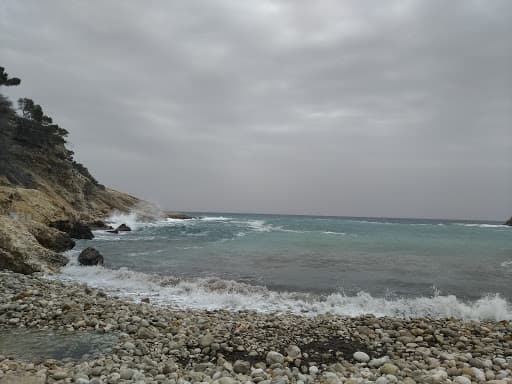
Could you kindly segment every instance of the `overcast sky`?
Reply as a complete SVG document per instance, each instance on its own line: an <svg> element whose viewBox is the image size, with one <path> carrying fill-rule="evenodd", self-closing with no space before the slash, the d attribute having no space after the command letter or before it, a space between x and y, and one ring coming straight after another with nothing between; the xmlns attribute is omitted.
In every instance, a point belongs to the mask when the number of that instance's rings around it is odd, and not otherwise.
<svg viewBox="0 0 512 384"><path fill-rule="evenodd" d="M70 131L69 142L77 157L102 183L177 210L411 217L504 219L512 214L512 1L434 1L250 1L228 0L188 1L29 1L5 0L0 3L0 63L12 75L22 78L22 85L7 92L14 99L21 96L34 98L56 122Z"/></svg>

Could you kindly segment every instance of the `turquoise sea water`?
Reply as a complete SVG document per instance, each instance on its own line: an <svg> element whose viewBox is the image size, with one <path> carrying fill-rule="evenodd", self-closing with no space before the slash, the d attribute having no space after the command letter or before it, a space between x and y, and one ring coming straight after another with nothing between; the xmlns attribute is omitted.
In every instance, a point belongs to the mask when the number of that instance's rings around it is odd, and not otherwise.
<svg viewBox="0 0 512 384"><path fill-rule="evenodd" d="M314 314L328 312L350 315L370 312L379 315L395 315L408 316L423 315L477 318L508 318L511 314L510 303L512 299L512 229L493 222L335 217L195 213L200 219L186 220L169 220L151 224L137 223L132 216L116 216L111 219L117 224L125 222L133 227L134 231L115 235L99 231L93 241L80 243L71 254L72 258L85 246L94 246L105 256L105 267L81 268L74 261L63 271L63 278L81 280L134 297L150 296L158 303L190 307L295 311Z"/></svg>

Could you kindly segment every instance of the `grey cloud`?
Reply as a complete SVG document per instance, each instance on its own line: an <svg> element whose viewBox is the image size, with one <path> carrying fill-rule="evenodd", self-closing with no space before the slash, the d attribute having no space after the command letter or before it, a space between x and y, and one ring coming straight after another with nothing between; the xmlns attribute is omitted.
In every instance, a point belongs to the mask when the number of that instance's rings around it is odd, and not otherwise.
<svg viewBox="0 0 512 384"><path fill-rule="evenodd" d="M502 219L512 212L512 38L512 4L507 1L396 1L392 2L284 1L240 2L232 0L174 2L155 1L145 4L135 1L11 1L2 4L0 22L2 66L23 79L22 86L9 92L12 97L29 96L37 100L71 132L70 140L78 157L103 182L175 209L394 216L455 217Z"/></svg>

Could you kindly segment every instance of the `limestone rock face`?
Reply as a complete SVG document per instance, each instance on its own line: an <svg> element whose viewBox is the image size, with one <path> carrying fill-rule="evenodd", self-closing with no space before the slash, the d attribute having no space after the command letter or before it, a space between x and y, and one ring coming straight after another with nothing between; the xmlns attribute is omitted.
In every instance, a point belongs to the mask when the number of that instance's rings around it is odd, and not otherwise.
<svg viewBox="0 0 512 384"><path fill-rule="evenodd" d="M30 232L42 246L56 252L63 252L72 249L75 245L75 243L71 237L66 233L40 223L33 221L29 222L25 224Z"/></svg>
<svg viewBox="0 0 512 384"><path fill-rule="evenodd" d="M114 210L125 212L140 201L135 197L109 189L99 183L82 164L76 162L71 151L66 148L64 140L52 134L51 128L19 117L14 110L0 111L0 214L14 214L46 224L58 220L67 220L89 222L106 217Z"/></svg>
<svg viewBox="0 0 512 384"><path fill-rule="evenodd" d="M6 216L0 216L0 269L8 269L19 273L28 274L35 272L51 272L66 264L68 260L62 255L44 247L40 244L24 223L17 219Z"/></svg>

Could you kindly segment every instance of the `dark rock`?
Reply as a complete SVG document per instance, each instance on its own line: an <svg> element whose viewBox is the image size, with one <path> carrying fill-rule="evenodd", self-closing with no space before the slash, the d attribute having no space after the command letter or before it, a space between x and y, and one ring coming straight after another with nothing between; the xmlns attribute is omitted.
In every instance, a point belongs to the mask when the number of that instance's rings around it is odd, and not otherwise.
<svg viewBox="0 0 512 384"><path fill-rule="evenodd" d="M189 219L193 219L194 217L183 213L177 212L166 211L164 212L164 216L165 218L178 219L182 219L184 220Z"/></svg>
<svg viewBox="0 0 512 384"><path fill-rule="evenodd" d="M30 230L30 231L39 243L46 248L47 248L56 252L63 252L71 249L75 246L75 242L68 233L62 232L54 228L46 227L44 231L39 228L34 228L34 225Z"/></svg>
<svg viewBox="0 0 512 384"><path fill-rule="evenodd" d="M504 224L504 225L511 226L512 226L512 217L508 219Z"/></svg>
<svg viewBox="0 0 512 384"><path fill-rule="evenodd" d="M50 227L58 229L59 231L67 233L71 238L76 239L87 239L89 240L94 238L91 229L86 225L78 221L72 222L68 220L58 220L50 223Z"/></svg>
<svg viewBox="0 0 512 384"><path fill-rule="evenodd" d="M116 229L111 229L113 230L108 230L105 232L116 234L117 234L120 232Z"/></svg>
<svg viewBox="0 0 512 384"><path fill-rule="evenodd" d="M26 220L24 223L29 232L33 235L40 245L46 248L56 252L63 252L73 248L75 245L75 243L67 233L59 231L58 229L50 227L42 223L37 222L32 220Z"/></svg>
<svg viewBox="0 0 512 384"><path fill-rule="evenodd" d="M115 231L120 232L124 232L131 231L131 228L125 224L124 223L122 224L115 229Z"/></svg>
<svg viewBox="0 0 512 384"><path fill-rule="evenodd" d="M91 247L87 247L87 248L83 250L80 254L78 258L80 265L89 266L99 265L103 265L104 261L104 259L102 255L95 249Z"/></svg>

